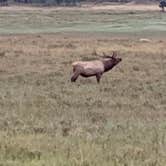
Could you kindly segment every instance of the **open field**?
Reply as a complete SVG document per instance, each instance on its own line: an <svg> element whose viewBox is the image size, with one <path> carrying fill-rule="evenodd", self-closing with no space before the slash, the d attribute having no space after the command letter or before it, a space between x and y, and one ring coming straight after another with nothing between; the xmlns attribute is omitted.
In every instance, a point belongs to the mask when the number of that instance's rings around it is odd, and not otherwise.
<svg viewBox="0 0 166 166"><path fill-rule="evenodd" d="M30 10L30 17L28 9L25 14L19 15L21 10L10 11L0 10L0 18L2 22L0 30L1 35L0 38L0 165L5 166L107 166L166 166L166 160L166 60L166 33L162 26L163 26L166 15L157 12L151 13L143 12L130 13L122 12L115 14L111 11L95 11L94 16L91 12L87 14L83 10L77 17L73 13L77 11L69 11L68 18L66 14L62 15L57 10L57 15L53 14L50 21L47 13L36 9ZM92 53L95 49L100 55L102 52L111 53L115 49L123 60L118 66L108 73L104 74L100 84L97 84L95 78L84 79L80 77L76 83L71 83L70 78L72 70L71 63L76 60L81 60L94 59L99 58ZM123 25L119 30L115 28L101 29L105 25L109 25L109 19L114 19L114 25L126 20L128 17L130 21L124 23L131 25L133 21L138 22L138 26L142 26L143 22L134 20L138 17L143 18L146 26L150 24L149 19L155 20L156 29L149 25L150 32L146 30L140 32L132 30L124 31ZM91 33L91 28L80 26L80 31L76 30L75 23L72 23L71 34L67 30L61 31L66 21L68 26L71 19L80 22L91 22L90 27L96 27L96 31ZM52 29L57 26L58 22L56 18L59 18L60 29L60 33L53 33ZM35 21L32 24L25 22L20 16L33 18L29 21ZM35 22L36 13L41 14L38 18L46 17L40 22ZM139 38L147 36L151 42L140 42ZM38 32L44 32L41 25L45 25L47 35ZM98 18L96 12L100 12ZM13 21L13 24L6 24ZM9 36L9 32L14 34ZM99 27L95 26L100 23Z"/></svg>
<svg viewBox="0 0 166 166"><path fill-rule="evenodd" d="M8 34L45 33L68 32L106 32L110 33L119 34L129 33L134 35L142 33L147 34L155 34L160 37L163 36L163 33L166 33L166 17L165 13L160 13L157 5L151 7L155 10L149 10L144 6L135 7L131 5L126 6L114 6L111 8L104 6L104 8L101 6L97 6L86 8L64 8L66 9L58 8L35 8L24 7L23 9L20 7L8 7L0 9L0 34Z"/></svg>

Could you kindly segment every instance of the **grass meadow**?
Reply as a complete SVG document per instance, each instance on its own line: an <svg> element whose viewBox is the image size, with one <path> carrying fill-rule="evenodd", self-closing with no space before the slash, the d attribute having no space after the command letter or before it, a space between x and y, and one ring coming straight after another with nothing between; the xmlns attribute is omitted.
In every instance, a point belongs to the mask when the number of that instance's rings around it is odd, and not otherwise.
<svg viewBox="0 0 166 166"><path fill-rule="evenodd" d="M132 10L132 6L129 6L127 11L120 10L100 10L81 8L72 9L40 8L25 8L3 9L0 12L0 34L10 34L45 33L68 32L107 32L117 34L126 33L133 34L143 32L152 34L155 32L159 36L160 36L159 32L163 32L166 33L166 20L165 13L159 12L159 10L149 11L142 11Z"/></svg>
<svg viewBox="0 0 166 166"><path fill-rule="evenodd" d="M77 11L69 10L67 15L54 14L50 16L50 12L56 12L51 10L46 12L33 10L20 14L18 10L8 11L2 10L0 13L0 19L4 21L0 26L0 129L0 165L3 166L166 166L166 160L166 51L166 33L163 27L165 23L166 17L163 13L152 12L148 14L144 11L133 13L133 12L110 14L112 11L95 11L98 15L84 11L79 15L71 17L72 13ZM86 78L79 77L76 83L70 83L70 77L72 73L71 62L78 60L87 60L99 58L94 54L94 49L100 54L104 52L111 54L113 50L116 50L122 59L121 63L111 71L103 75L100 84L97 84L95 78ZM120 25L120 21L124 21L126 25L134 25L133 20L140 26L140 31L136 32L134 27L130 26L133 30L124 31L123 27L118 30L109 22L109 19L113 19L115 23ZM72 20L72 25L71 29L64 30L66 21ZM87 22L86 28L81 24L77 27L80 31L77 31L75 25L79 22ZM146 29L150 23L149 18L155 19L154 25ZM150 42L142 42L138 39L145 37L149 38ZM24 21L24 16L33 22L32 25ZM39 19L30 16L37 13L42 15L36 15ZM61 27L59 32L56 31L59 23ZM135 20L135 16L145 20ZM92 32L92 26L97 30ZM87 24L90 19L91 24ZM42 19L41 24L38 22ZM77 23L74 23L74 18ZM108 28L103 29L104 26Z"/></svg>

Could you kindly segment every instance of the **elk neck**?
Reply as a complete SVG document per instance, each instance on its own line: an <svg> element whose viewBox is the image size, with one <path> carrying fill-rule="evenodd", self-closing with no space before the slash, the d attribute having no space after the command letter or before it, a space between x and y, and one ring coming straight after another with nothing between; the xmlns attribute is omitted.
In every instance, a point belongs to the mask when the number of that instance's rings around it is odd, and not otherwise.
<svg viewBox="0 0 166 166"><path fill-rule="evenodd" d="M112 69L116 64L111 60L105 60L107 61L103 61L104 67L104 72L106 72Z"/></svg>

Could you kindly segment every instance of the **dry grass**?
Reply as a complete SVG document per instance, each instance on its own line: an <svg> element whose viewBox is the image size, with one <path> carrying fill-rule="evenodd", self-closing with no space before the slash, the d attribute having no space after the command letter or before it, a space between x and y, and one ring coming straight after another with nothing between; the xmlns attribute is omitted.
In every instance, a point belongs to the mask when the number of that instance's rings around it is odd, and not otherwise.
<svg viewBox="0 0 166 166"><path fill-rule="evenodd" d="M136 39L124 38L111 38L108 36L102 36L89 37L77 35L61 35L51 34L49 35L24 35L0 36L0 71L1 75L0 80L0 127L1 131L0 142L0 161L1 165L61 165L80 165L84 166L93 165L127 165L142 166L159 165L164 166L166 162L166 139L165 135L166 131L166 125L165 121L166 115L166 73L165 69L166 63L166 40L152 40L151 42L143 43ZM103 52L110 53L116 49L123 60L115 69L103 76L100 85L96 84L95 78L84 79L80 77L75 84L70 83L71 70L71 63L76 60L92 58L99 58L91 54L96 49L99 54Z"/></svg>

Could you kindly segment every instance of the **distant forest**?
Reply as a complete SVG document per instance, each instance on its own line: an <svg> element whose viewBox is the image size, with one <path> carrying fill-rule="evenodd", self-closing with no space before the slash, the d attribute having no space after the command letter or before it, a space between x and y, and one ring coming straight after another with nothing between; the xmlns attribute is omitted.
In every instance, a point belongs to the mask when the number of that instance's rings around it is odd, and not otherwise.
<svg viewBox="0 0 166 166"><path fill-rule="evenodd" d="M47 6L53 5L62 6L79 6L81 3L86 2L84 3L88 2L97 3L108 2L112 3L111 2L117 3L115 2L120 3L128 3L133 1L137 3L142 3L153 2L157 2L157 1L159 2L160 0L0 0L0 5L2 6L6 6L10 4L30 4L34 5L32 4Z"/></svg>

